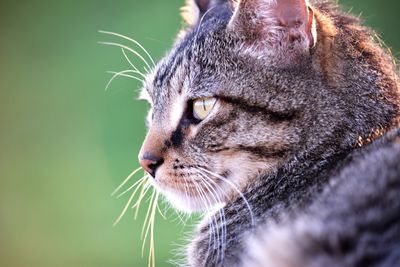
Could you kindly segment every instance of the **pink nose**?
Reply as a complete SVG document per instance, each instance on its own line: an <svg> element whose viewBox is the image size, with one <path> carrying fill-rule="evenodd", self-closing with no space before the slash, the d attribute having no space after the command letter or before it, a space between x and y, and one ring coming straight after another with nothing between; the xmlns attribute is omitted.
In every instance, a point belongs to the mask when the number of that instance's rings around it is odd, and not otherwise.
<svg viewBox="0 0 400 267"><path fill-rule="evenodd" d="M157 170L159 166L161 166L164 161L164 159L160 157L158 157L149 152L145 152L144 154L139 157L139 161L142 168L154 178Z"/></svg>

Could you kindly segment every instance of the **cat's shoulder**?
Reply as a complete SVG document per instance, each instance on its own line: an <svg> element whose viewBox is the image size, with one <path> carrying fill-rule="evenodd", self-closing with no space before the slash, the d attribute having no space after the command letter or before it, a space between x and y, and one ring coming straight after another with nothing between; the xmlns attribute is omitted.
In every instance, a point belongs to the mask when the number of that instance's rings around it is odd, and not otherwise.
<svg viewBox="0 0 400 267"><path fill-rule="evenodd" d="M400 200L400 128L386 134L371 144L351 153L338 171L331 177L330 182L306 212L296 218L290 218L284 223L261 228L247 240L246 252L243 257L243 266L252 267L273 266L277 267L302 266L400 266Z"/></svg>

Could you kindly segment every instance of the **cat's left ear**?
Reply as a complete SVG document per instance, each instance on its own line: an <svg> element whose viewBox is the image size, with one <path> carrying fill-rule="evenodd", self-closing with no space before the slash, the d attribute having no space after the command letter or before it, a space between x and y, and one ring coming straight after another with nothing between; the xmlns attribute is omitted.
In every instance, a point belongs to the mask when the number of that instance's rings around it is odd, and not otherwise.
<svg viewBox="0 0 400 267"><path fill-rule="evenodd" d="M273 53L281 52L286 53L282 50L295 49L307 50L315 45L316 41L316 34L314 14L313 10L309 5L307 0L237 0L235 10L228 27L235 32L245 36L248 44L253 46L255 50L271 51ZM296 51L289 51L289 56L295 52Z"/></svg>
<svg viewBox="0 0 400 267"><path fill-rule="evenodd" d="M197 25L203 15L208 11L216 6L221 4L226 1L220 0L186 0L186 2L185 6L181 8L181 14L184 20L188 25L192 26Z"/></svg>

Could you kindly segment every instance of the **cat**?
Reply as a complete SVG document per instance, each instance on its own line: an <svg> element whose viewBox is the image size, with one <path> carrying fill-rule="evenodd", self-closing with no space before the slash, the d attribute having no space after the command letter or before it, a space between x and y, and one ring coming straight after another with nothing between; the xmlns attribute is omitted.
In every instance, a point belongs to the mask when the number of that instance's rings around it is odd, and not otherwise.
<svg viewBox="0 0 400 267"><path fill-rule="evenodd" d="M140 164L151 176L151 182L176 208L189 212L208 212L187 249L186 266L257 266L261 267L346 266L400 266L400 99L399 80L393 58L374 38L374 33L330 1L282 0L188 0L182 12L187 25L179 34L173 48L146 78L141 96L152 104L148 119L149 129L139 155Z"/></svg>

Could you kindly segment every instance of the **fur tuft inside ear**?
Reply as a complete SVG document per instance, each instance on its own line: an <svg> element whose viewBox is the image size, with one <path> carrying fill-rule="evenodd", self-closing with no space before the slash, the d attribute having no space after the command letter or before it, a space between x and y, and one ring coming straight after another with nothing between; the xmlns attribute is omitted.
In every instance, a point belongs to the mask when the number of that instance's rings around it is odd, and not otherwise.
<svg viewBox="0 0 400 267"><path fill-rule="evenodd" d="M186 4L181 9L181 14L185 22L190 26L198 25L197 24L203 15L205 14L211 9L218 5L220 5L226 2L228 2L228 0L186 0Z"/></svg>
<svg viewBox="0 0 400 267"><path fill-rule="evenodd" d="M296 56L296 53L307 51L315 45L316 38L316 34L313 10L308 4L307 0L238 0L235 7L235 11L228 27L232 30L244 36L246 41L247 48L255 52L281 54L281 56L291 59Z"/></svg>
<svg viewBox="0 0 400 267"><path fill-rule="evenodd" d="M183 18L184 22L190 26L197 24L197 22L200 16L200 11L198 7L194 1L192 0L186 0L185 3L185 5L180 9L182 18Z"/></svg>

